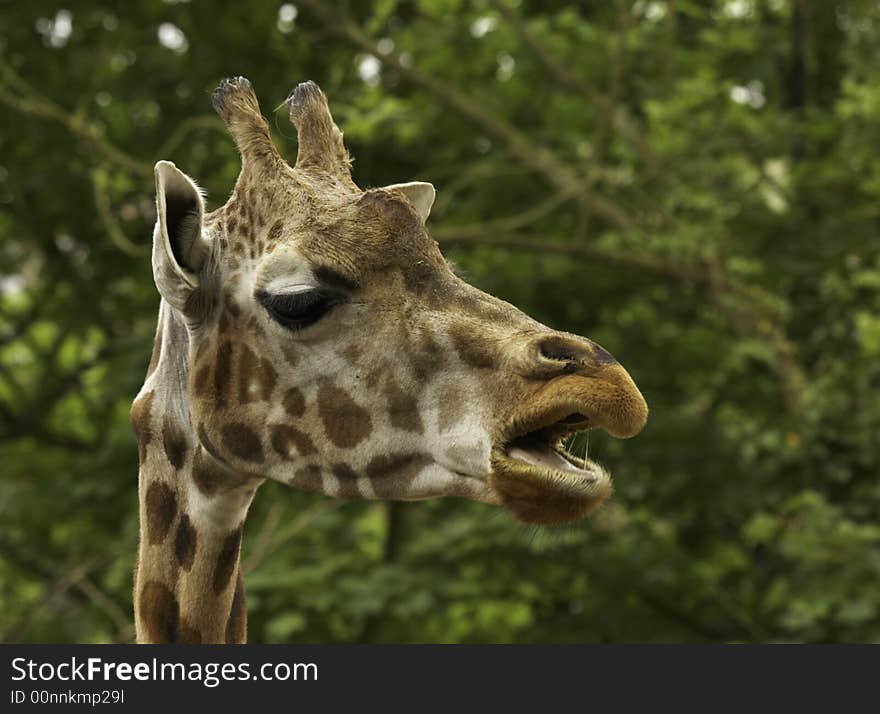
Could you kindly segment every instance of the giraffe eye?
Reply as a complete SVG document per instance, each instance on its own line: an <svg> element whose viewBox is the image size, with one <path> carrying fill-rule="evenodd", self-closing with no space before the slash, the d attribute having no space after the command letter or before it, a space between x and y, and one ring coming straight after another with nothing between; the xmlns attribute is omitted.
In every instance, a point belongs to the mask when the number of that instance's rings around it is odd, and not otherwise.
<svg viewBox="0 0 880 714"><path fill-rule="evenodd" d="M273 319L289 329L298 330L313 324L319 320L336 305L343 301L342 296L338 293L319 288L299 292L289 293L271 294L264 292L257 293L256 298L265 308Z"/></svg>

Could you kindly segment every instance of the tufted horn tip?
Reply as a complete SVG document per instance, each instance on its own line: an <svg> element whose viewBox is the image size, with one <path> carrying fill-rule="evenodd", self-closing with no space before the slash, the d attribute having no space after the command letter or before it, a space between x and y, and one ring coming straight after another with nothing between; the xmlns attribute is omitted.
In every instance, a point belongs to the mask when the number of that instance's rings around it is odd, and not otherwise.
<svg viewBox="0 0 880 714"><path fill-rule="evenodd" d="M262 115L257 97L249 80L241 75L222 80L212 94L212 105L223 121L235 142L242 156L244 166L256 167L260 166L265 167L275 166L281 159L272 142L268 126Z"/></svg>
<svg viewBox="0 0 880 714"><path fill-rule="evenodd" d="M299 143L296 166L300 170L318 172L332 175L346 183L351 183L350 168L350 160L343 142L342 133L333 120L326 95L315 82L308 80L297 85L285 100L290 120L297 129Z"/></svg>
<svg viewBox="0 0 880 714"><path fill-rule="evenodd" d="M256 104L256 99L252 85L248 79L240 76L223 79L212 94L212 105L219 115L225 118L233 111L237 105L246 104Z"/></svg>
<svg viewBox="0 0 880 714"><path fill-rule="evenodd" d="M317 84L313 80L308 80L298 84L290 93L285 101L286 106L291 120L295 122L304 114L316 105L326 107L326 98L323 92Z"/></svg>

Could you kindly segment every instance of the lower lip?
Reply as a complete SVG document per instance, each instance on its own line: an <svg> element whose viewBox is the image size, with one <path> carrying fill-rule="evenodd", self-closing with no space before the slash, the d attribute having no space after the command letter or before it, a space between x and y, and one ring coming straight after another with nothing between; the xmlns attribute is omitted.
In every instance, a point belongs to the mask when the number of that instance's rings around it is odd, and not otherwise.
<svg viewBox="0 0 880 714"><path fill-rule="evenodd" d="M493 451L492 473L490 483L494 477L497 484L496 488L502 496L516 494L513 498L526 499L533 504L534 508L540 509L542 503L546 503L548 508L553 508L552 504L560 504L568 500L581 504L586 510L576 518L584 517L613 493L612 479L609 473L595 462L587 461L585 469L579 471L543 468L510 456L500 449Z"/></svg>

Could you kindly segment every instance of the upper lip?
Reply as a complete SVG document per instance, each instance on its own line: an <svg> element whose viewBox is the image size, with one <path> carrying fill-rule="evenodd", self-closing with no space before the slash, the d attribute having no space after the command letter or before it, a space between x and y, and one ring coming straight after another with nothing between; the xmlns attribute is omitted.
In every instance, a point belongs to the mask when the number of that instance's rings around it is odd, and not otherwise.
<svg viewBox="0 0 880 714"><path fill-rule="evenodd" d="M572 375L561 377L548 384L519 409L510 421L502 437L502 444L522 436L545 428L560 438L588 428L600 427L616 438L629 438L640 432L644 426L648 415L648 409L643 397L627 373L616 364L613 369L607 369L601 376L591 377Z"/></svg>

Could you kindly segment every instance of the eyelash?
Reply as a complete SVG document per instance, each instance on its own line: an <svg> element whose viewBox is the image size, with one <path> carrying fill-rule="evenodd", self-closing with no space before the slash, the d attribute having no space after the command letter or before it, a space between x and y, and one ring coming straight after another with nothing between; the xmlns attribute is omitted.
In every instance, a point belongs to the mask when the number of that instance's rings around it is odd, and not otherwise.
<svg viewBox="0 0 880 714"><path fill-rule="evenodd" d="M301 330L317 322L323 317L334 307L344 301L344 297L335 292L319 288L295 293L271 294L263 292L258 293L256 297L276 322L291 330Z"/></svg>

